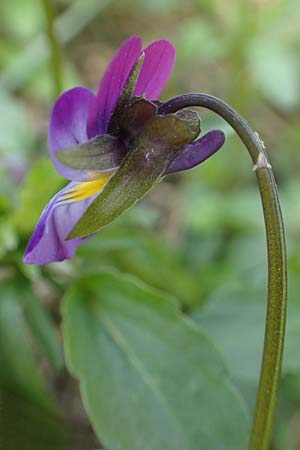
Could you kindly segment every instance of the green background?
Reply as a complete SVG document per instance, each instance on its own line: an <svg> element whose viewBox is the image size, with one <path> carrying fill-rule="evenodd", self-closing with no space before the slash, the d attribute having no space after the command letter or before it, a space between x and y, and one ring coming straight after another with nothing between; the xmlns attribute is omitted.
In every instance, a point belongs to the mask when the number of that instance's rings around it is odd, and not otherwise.
<svg viewBox="0 0 300 450"><path fill-rule="evenodd" d="M239 413L245 407L253 411L262 350L266 296L266 255L263 220L258 192L250 160L240 141L222 120L201 110L204 131L220 127L226 134L226 142L223 148L207 162L192 171L169 177L151 191L146 198L104 231L80 247L74 260L38 268L21 264L24 249L43 208L52 195L65 184L50 162L47 151L47 129L49 114L57 92L52 73L43 2L11 0L0 4L0 260L0 443L6 450L49 449L91 450L102 447L87 418L87 410L97 434L107 450L159 450L178 449L235 450L246 440L249 427ZM134 34L140 35L145 45L155 39L168 38L177 48L177 61L173 74L161 100L186 92L204 92L221 97L244 115L265 142L276 177L286 226L289 275L289 299L286 346L277 416L273 435L272 450L300 450L300 252L300 178L300 0L199 0L77 1L57 0L53 2L56 30L61 46L63 90L80 84L96 89L102 73L122 41ZM108 322L127 338L126 364L110 341L100 336ZM170 411L170 417L144 386L137 373L153 377ZM230 395L243 397L228 407L229 417L217 416L209 405L213 402L231 402ZM208 443L198 429L197 413L201 422L207 414ZM218 388L206 385L210 369L221 382ZM129 363L134 353L145 371L134 372ZM204 389L193 396L185 386L188 382ZM141 417L115 432L115 428L135 414ZM142 325L136 329L126 322L127 315ZM125 390L131 388L133 393L140 391L139 403ZM117 296L126 291L127 283L132 286L122 300ZM76 378L81 380L83 406ZM165 358L172 371L161 365ZM63 340L65 344L67 368L64 361ZM141 299L136 310L132 300ZM206 389L219 400L205 395ZM149 438L156 431L154 444ZM100 275L109 271L116 275ZM169 306L176 303L176 312ZM61 309L63 296L63 323Z"/></svg>

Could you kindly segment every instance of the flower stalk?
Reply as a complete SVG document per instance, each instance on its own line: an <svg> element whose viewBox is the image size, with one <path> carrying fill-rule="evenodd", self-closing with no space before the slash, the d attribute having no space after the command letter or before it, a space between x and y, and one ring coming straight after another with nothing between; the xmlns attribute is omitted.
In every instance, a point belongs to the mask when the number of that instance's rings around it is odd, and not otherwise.
<svg viewBox="0 0 300 450"><path fill-rule="evenodd" d="M216 113L228 122L237 133L247 149L254 164L254 169L258 182L264 215L266 234L268 258L268 296L264 346L260 377L253 423L249 446L249 450L268 450L270 445L272 429L280 380L285 330L287 298L286 250L284 232L284 227L275 179L264 146L257 133L253 131L249 125L236 111L223 101L215 97L204 94L187 94L173 98L159 107L159 114L165 114L174 113L183 108L199 106L206 108Z"/></svg>

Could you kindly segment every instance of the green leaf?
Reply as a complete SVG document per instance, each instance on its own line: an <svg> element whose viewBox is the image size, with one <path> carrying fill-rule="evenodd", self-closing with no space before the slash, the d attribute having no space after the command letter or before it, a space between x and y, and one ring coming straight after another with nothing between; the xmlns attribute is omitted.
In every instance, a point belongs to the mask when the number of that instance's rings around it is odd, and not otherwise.
<svg viewBox="0 0 300 450"><path fill-rule="evenodd" d="M219 346L226 359L227 364L231 373L236 379L245 383L257 384L259 377L264 338L264 333L266 310L266 292L262 289L252 289L246 284L242 290L228 292L227 294L221 293L210 300L205 308L195 309L192 316L197 323ZM296 300L289 303L287 322L286 341L283 363L283 373L295 372L300 370L299 358L294 358L298 351L300 339L300 301Z"/></svg>
<svg viewBox="0 0 300 450"><path fill-rule="evenodd" d="M135 276L149 285L162 290L177 297L186 308L200 304L203 298L202 291L203 284L199 282L199 275L195 267L188 266L179 250L162 238L152 233L136 227L131 228L122 223L120 229L113 225L106 229L92 240L87 240L85 244L79 248L79 254L84 256L80 269L86 273L90 273L101 264L103 269L107 269L110 267ZM146 211L141 211L144 218Z"/></svg>
<svg viewBox="0 0 300 450"><path fill-rule="evenodd" d="M275 421L274 432L274 450L299 450L299 431L297 418L300 405L300 375L299 373L283 377L280 386L278 405L277 409L278 411Z"/></svg>
<svg viewBox="0 0 300 450"><path fill-rule="evenodd" d="M157 116L144 126L141 132L133 141L126 158L117 171L109 180L103 189L74 227L69 234L68 239L87 236L110 223L139 200L160 180L170 163L185 146L196 138L200 131L200 120L198 114L190 110L177 116L173 114L162 116Z"/></svg>
<svg viewBox="0 0 300 450"><path fill-rule="evenodd" d="M22 449L27 450L50 450L54 448L58 450L66 449L66 435L63 423L54 402L37 366L27 325L22 314L21 302L20 297L24 295L23 289L13 282L2 283L1 290L0 313L0 400L1 404L0 421L0 429L1 443L6 450Z"/></svg>
<svg viewBox="0 0 300 450"><path fill-rule="evenodd" d="M193 312L192 316L199 326L206 331L209 336L217 343L225 356L228 367L234 377L247 382L257 382L259 377L261 355L262 357L264 315L265 311L264 297L262 292L258 295L257 291L245 289L246 293L241 291L234 293L232 292L225 295L221 293L209 301L206 307L197 309Z"/></svg>
<svg viewBox="0 0 300 450"><path fill-rule="evenodd" d="M11 158L15 157L16 161L16 165L19 161L24 162L24 154L32 145L32 140L30 136L29 125L29 121L26 115L26 111L23 104L4 90L0 89L0 114L1 118L0 125L0 154L2 159L4 155ZM3 166L3 161L1 167Z"/></svg>
<svg viewBox="0 0 300 450"><path fill-rule="evenodd" d="M299 68L296 55L292 51L290 46L284 42L280 36L273 35L263 39L255 39L250 57L250 67L254 77L264 96L279 108L284 111L297 110L299 106L300 98L300 91L299 87L300 83Z"/></svg>
<svg viewBox="0 0 300 450"><path fill-rule="evenodd" d="M50 318L39 299L36 299L31 289L27 286L22 297L21 302L23 306L24 316L36 340L40 345L48 359L56 369L62 369L64 362L62 348L58 333Z"/></svg>
<svg viewBox="0 0 300 450"><path fill-rule="evenodd" d="M0 256L1 258L8 252L15 250L17 247L18 239L14 228L11 222L5 217L4 219L0 218Z"/></svg>
<svg viewBox="0 0 300 450"><path fill-rule="evenodd" d="M196 65L199 61L199 67L203 68L204 65L210 62L216 63L217 60L224 55L226 42L224 39L220 39L216 30L210 22L205 18L201 19L198 15L196 17L192 17L180 24L178 24L178 29L176 47L180 65L181 67L188 62L192 61L194 65L193 69L198 70Z"/></svg>
<svg viewBox="0 0 300 450"><path fill-rule="evenodd" d="M181 315L174 300L126 277L108 274L86 276L69 290L63 303L63 324L67 362L70 371L79 379L83 400L96 432L107 450L200 450L241 450L245 448L248 435L248 417L240 398L230 382L223 361L214 346L203 333Z"/></svg>
<svg viewBox="0 0 300 450"><path fill-rule="evenodd" d="M48 44L46 36L41 32L32 39L26 46L22 45L22 50L2 72L0 80L0 85L9 90L18 90L28 82L41 66L45 66L45 64L51 55L51 50ZM86 0L83 4L82 0L73 1L71 6L63 11L55 20L55 29L58 35L59 39L61 45L65 45L69 42L96 17L107 4L110 0Z"/></svg>
<svg viewBox="0 0 300 450"><path fill-rule="evenodd" d="M36 366L34 356L32 352L28 338L28 329L22 315L22 309L19 302L23 291L18 286L14 286L11 281L1 285L0 320L0 384L20 389L27 396L44 405L48 405L47 395L47 391L39 372Z"/></svg>
<svg viewBox="0 0 300 450"><path fill-rule="evenodd" d="M4 450L69 450L67 435L62 423L57 415L50 411L42 407L32 399L24 396L19 392L14 392L14 390L2 389L0 385L0 400L1 404L0 423L0 430L1 442Z"/></svg>

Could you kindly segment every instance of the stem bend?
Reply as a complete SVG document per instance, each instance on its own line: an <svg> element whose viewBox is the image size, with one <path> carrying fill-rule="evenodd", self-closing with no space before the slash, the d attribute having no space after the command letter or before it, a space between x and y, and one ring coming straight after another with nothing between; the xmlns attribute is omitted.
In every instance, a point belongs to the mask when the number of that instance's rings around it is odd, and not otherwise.
<svg viewBox="0 0 300 450"><path fill-rule="evenodd" d="M258 182L264 215L268 256L268 296L264 346L259 385L257 395L255 412L249 446L249 450L268 450L270 445L272 428L280 379L285 330L287 297L286 250L284 232L284 227L275 179L264 146L257 133L253 131L249 124L231 107L220 99L206 94L186 94L173 98L159 107L159 114L173 113L183 108L197 106L206 108L216 113L228 122L238 135L246 147L254 164L254 168Z"/></svg>

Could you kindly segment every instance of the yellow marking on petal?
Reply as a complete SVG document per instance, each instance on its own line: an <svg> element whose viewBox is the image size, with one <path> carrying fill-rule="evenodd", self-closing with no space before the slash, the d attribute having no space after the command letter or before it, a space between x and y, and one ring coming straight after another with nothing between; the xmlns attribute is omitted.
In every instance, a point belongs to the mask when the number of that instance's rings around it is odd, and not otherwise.
<svg viewBox="0 0 300 450"><path fill-rule="evenodd" d="M84 182L79 183L75 186L66 192L61 198L62 201L67 200L71 202L75 202L83 200L101 191L104 186L112 174L113 173L105 173L95 180Z"/></svg>

